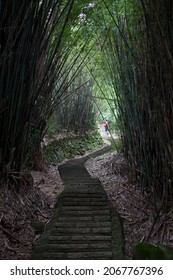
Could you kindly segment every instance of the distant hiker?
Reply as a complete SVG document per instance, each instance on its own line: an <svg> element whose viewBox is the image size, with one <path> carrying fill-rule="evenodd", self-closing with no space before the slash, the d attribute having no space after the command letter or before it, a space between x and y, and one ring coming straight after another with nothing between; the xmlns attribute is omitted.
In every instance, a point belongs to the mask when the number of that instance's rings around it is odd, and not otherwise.
<svg viewBox="0 0 173 280"><path fill-rule="evenodd" d="M108 130L109 126L108 121L106 118L103 124L105 133L108 134Z"/></svg>

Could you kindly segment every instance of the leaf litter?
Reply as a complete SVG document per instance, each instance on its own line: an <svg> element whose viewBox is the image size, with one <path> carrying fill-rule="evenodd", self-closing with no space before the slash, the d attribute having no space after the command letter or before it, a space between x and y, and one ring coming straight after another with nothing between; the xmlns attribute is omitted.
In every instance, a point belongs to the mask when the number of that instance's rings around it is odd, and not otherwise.
<svg viewBox="0 0 173 280"><path fill-rule="evenodd" d="M145 192L141 193L140 189L137 184L130 179L130 169L127 162L122 153L114 152L109 154L100 156L87 162L86 167L92 177L96 177L100 179L109 199L118 211L123 221L125 244L125 255L126 259L133 259L133 247L135 243L146 241L151 243L164 244L172 246L173 236L173 206L168 213L162 209L161 205L157 204L158 211L156 212L153 204Z"/></svg>
<svg viewBox="0 0 173 280"><path fill-rule="evenodd" d="M34 245L39 239L40 235L35 233L32 223L34 221L41 221L46 225L50 220L52 216L57 197L60 194L64 187L59 174L57 166L50 165L45 167L43 171L31 171L35 183L31 186L23 185L17 193L15 189L0 186L0 259L29 259Z"/></svg>

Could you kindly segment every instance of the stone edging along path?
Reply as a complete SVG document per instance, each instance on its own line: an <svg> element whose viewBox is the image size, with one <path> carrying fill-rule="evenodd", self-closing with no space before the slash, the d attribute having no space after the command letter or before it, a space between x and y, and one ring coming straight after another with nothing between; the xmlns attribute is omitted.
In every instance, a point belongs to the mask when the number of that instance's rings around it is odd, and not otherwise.
<svg viewBox="0 0 173 280"><path fill-rule="evenodd" d="M59 172L65 187L61 194L58 197L55 207L52 219L46 228L39 241L35 247L32 254L31 259L42 259L77 260L102 259L106 260L113 259L124 259L124 244L123 229L120 217L116 210L108 199L107 195L99 179L91 177L84 165L89 158L98 156L112 149L111 146L107 146L87 156L77 159L70 160L59 166Z"/></svg>

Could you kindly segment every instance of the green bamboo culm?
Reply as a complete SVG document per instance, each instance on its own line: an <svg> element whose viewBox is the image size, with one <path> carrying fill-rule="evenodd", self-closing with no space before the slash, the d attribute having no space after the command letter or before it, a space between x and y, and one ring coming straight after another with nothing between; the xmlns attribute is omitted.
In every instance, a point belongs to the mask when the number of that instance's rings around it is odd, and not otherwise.
<svg viewBox="0 0 173 280"><path fill-rule="evenodd" d="M40 131L44 130L43 107L43 98L45 98L45 92L50 93L54 86L52 79L56 70L53 63L58 63L58 59L62 35L65 29L68 17L74 1L55 1L51 0L43 1L22 1L2 0L0 6L0 35L1 39L0 48L0 129L0 181L8 182L9 180L18 185L18 178L26 158L29 146L29 134L41 127ZM50 94L47 95L47 103L49 103ZM53 45L53 37L55 41Z"/></svg>
<svg viewBox="0 0 173 280"><path fill-rule="evenodd" d="M117 112L125 154L128 159L134 177L137 179L139 188L148 195L157 212L158 202L162 202L162 206L166 211L170 208L173 198L173 139L172 141L173 129L172 121L173 115L173 103L172 99L173 87L172 81L173 67L173 42L172 38L173 12L173 6L171 1L165 1L161 0L155 1L141 0L114 2L102 0L101 2L105 9L103 15L106 23L102 35L102 43L104 40L104 45L102 49L103 59L106 66L105 70L113 85L116 100ZM107 35L105 42L105 34Z"/></svg>

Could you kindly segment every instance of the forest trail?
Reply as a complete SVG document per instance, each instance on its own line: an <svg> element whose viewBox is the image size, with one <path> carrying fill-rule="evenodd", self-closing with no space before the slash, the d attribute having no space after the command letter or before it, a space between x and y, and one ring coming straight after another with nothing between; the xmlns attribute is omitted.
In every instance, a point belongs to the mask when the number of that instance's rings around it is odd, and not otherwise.
<svg viewBox="0 0 173 280"><path fill-rule="evenodd" d="M91 177L84 165L87 160L100 155L110 150L112 146L107 146L82 158L70 160L59 166L60 175L64 183L65 187L63 191L58 198L54 211L54 215L33 251L31 258L34 259L58 259L60 260L67 259L71 260L76 259L80 260L85 259L124 259L123 248L124 250L124 245L123 230L120 217L116 210L108 199L107 195L99 179Z"/></svg>

